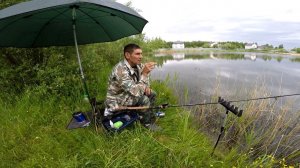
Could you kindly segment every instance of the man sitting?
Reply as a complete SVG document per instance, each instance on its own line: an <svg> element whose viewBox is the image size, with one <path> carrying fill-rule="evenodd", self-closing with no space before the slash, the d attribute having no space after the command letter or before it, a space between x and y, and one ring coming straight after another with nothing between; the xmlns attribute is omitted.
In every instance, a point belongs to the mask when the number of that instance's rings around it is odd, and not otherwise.
<svg viewBox="0 0 300 168"><path fill-rule="evenodd" d="M156 94L153 90L150 89L149 74L154 68L156 64L155 62L150 62L143 64L141 63L143 58L142 53L142 49L138 45L134 44L129 44L124 47L124 60L120 61L113 69L109 78L107 93L105 104L106 105L105 116L112 115L114 111L118 110L120 107L129 106L152 106L155 100ZM159 127L154 124L155 118L156 118L154 112L151 110L146 110L138 114L141 116L141 123L147 128L152 129L159 129Z"/></svg>

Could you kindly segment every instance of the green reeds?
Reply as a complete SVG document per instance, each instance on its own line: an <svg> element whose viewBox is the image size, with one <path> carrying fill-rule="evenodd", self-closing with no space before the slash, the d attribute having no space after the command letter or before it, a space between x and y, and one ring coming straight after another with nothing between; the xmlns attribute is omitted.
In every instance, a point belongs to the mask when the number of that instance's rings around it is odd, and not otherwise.
<svg viewBox="0 0 300 168"><path fill-rule="evenodd" d="M294 166L299 165L300 156L299 152L300 140L299 136L300 130L300 115L299 111L293 111L291 108L293 104L292 100L283 102L279 99L273 99L234 103L236 105L244 110L243 116L240 118L229 114L229 118L226 127L226 132L219 147L220 150L230 152L228 153L234 152L235 157L225 156L223 152L218 152L218 154L230 159L239 160L238 155L252 163L257 166L261 166L268 167L272 165L277 166L284 164ZM225 109L221 106L202 106L195 109L195 115L197 118L199 125L199 129L205 132L213 138L216 138L220 128L222 119L225 114ZM270 95L266 86L262 84L258 85L248 92L247 98L256 98ZM216 96L212 97L211 101L216 102L220 92L219 89L219 84L215 90ZM237 92L236 96L231 96L227 97L227 101L234 100L238 100L240 96Z"/></svg>

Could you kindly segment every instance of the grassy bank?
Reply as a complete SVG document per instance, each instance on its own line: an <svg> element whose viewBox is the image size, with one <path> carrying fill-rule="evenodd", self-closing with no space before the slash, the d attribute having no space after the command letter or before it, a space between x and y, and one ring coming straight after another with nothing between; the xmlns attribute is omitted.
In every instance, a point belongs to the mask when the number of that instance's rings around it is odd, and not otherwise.
<svg viewBox="0 0 300 168"><path fill-rule="evenodd" d="M206 135L199 132L199 125L194 122L190 116L191 113L182 109L170 109L166 111L166 117L157 121L164 129L160 132L151 132L136 124L133 128L126 130L121 133L110 136L101 131L97 134L91 126L86 128L69 131L65 128L74 110L88 110L88 105L80 98L58 98L53 96L49 96L43 99L30 92L28 92L22 96L14 104L6 104L2 101L0 108L1 132L1 144L2 148L0 157L1 163L0 167L257 167L261 166L266 167L271 167L275 164L280 165L279 161L272 157L266 153L254 158L249 148L241 150L237 148L233 148L224 150L224 141L218 148L214 157L210 156L214 141ZM154 82L152 87L158 91L158 103L168 102L174 104L176 103L176 99L168 88L162 83ZM248 118L242 118L243 121ZM209 110L217 110L213 108Z"/></svg>
<svg viewBox="0 0 300 168"><path fill-rule="evenodd" d="M165 129L161 132L155 133L146 130L138 124L134 128L115 135L109 136L103 132L97 134L92 127L68 131L65 128L71 116L72 110L85 103L79 99L67 100L65 103L63 99L52 97L45 99L36 98L34 94L28 93L20 98L15 104L1 104L1 142L2 150L0 158L1 162L1 167L175 167L194 166L199 165L206 166L219 163L209 156L211 149L211 144L207 138L193 129L189 128L189 121L188 113L175 110L167 111L167 117L157 122ZM175 102L170 92L161 86L156 85L156 88L160 88L159 96L161 101ZM67 101L73 101L72 105Z"/></svg>

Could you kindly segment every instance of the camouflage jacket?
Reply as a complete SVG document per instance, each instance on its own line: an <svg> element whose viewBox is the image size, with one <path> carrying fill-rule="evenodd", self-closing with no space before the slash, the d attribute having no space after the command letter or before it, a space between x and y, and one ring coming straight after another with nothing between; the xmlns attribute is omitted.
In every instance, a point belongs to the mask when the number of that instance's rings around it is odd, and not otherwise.
<svg viewBox="0 0 300 168"><path fill-rule="evenodd" d="M107 109L112 110L112 111L120 106L128 106L135 105L140 97L144 95L145 89L145 88L150 86L149 81L149 76L140 75L144 66L143 64L137 66L137 71L138 73L136 78L135 74L135 70L129 64L125 58L124 60L119 62L113 69L109 79L105 105Z"/></svg>

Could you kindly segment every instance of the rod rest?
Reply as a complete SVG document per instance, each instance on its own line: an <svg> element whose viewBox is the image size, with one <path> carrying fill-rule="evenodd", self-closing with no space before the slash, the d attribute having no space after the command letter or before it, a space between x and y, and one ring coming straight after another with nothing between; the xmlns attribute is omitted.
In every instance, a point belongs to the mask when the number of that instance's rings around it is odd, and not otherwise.
<svg viewBox="0 0 300 168"><path fill-rule="evenodd" d="M243 110L239 110L237 106L236 108L233 104L232 106L229 101L226 101L220 97L219 96L218 103L219 103L226 108L226 110L230 111L231 112L237 116L240 117L242 116Z"/></svg>

